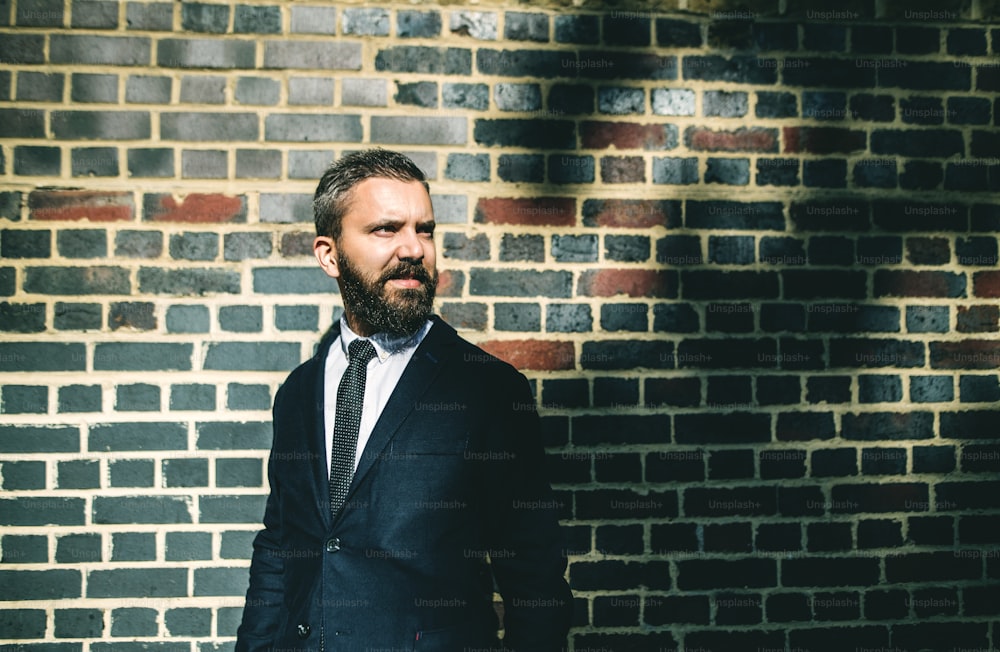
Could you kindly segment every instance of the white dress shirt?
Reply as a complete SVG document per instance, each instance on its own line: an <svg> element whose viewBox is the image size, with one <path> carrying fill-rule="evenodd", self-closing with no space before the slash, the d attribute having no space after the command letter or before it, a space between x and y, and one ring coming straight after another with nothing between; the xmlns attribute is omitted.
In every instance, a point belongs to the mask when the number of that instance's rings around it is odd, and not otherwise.
<svg viewBox="0 0 1000 652"><path fill-rule="evenodd" d="M433 325L429 319L414 335L392 337L385 333L379 333L369 338L377 354L368 364L362 412L358 437L354 468L356 469L372 431L405 369L417 348ZM324 421L327 473L329 477L338 387L348 365L348 346L359 336L350 329L345 318L340 318L340 336L330 347L325 361L324 390Z"/></svg>

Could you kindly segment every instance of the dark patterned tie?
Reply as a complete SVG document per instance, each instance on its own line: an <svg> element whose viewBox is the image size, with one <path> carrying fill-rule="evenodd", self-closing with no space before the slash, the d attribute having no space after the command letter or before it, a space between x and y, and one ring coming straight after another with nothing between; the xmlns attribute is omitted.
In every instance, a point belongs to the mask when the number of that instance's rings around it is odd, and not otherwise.
<svg viewBox="0 0 1000 652"><path fill-rule="evenodd" d="M338 387L334 427L334 433L331 451L330 480L329 485L331 514L336 515L344 504L353 475L360 421L362 413L368 363L377 353L369 340L357 339L349 345L349 363Z"/></svg>

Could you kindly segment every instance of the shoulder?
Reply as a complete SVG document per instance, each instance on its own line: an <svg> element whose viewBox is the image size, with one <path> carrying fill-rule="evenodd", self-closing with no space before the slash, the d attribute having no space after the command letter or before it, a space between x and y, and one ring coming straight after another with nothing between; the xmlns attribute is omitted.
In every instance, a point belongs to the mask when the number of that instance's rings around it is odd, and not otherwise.
<svg viewBox="0 0 1000 652"><path fill-rule="evenodd" d="M460 336L457 331L439 318L435 318L433 327L427 337L434 335L437 343L441 344L441 349L448 351L449 364L460 372L474 377L478 383L488 382L527 383L526 379L522 373L511 365Z"/></svg>

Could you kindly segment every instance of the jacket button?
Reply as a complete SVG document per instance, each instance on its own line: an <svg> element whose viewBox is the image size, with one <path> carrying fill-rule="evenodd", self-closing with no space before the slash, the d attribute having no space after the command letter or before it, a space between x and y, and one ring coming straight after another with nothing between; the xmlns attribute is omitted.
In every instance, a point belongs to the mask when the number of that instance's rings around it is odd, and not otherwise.
<svg viewBox="0 0 1000 652"><path fill-rule="evenodd" d="M335 537L334 537L327 540L325 546L326 551L330 553L334 553L340 551L340 539Z"/></svg>
<svg viewBox="0 0 1000 652"><path fill-rule="evenodd" d="M297 624L296 632L299 639L305 639L309 637L311 630L310 626L304 623Z"/></svg>

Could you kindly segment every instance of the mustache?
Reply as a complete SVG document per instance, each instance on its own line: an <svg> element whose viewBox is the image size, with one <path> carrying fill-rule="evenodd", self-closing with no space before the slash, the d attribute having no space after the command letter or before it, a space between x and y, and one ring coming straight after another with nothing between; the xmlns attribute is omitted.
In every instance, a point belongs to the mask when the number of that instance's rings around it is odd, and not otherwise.
<svg viewBox="0 0 1000 652"><path fill-rule="evenodd" d="M429 284L432 280L431 275L422 264L403 262L387 270L380 276L379 281L380 285L394 279L406 278L418 280L424 284Z"/></svg>

